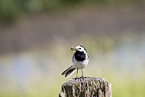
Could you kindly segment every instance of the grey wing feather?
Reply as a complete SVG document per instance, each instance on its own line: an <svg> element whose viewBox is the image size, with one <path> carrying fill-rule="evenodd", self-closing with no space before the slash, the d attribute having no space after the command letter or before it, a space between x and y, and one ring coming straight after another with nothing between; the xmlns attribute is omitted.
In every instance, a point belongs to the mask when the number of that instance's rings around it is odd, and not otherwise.
<svg viewBox="0 0 145 97"><path fill-rule="evenodd" d="M62 75L65 75L65 77L70 77L76 70L76 69L73 65L71 66L62 73Z"/></svg>

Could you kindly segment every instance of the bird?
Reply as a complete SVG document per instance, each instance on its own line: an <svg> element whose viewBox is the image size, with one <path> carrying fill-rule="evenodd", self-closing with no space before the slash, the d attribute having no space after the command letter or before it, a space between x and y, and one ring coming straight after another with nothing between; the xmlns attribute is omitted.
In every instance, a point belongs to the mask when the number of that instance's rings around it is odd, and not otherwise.
<svg viewBox="0 0 145 97"><path fill-rule="evenodd" d="M80 77L83 77L83 67L84 69L87 65L89 61L89 57L87 51L84 46L80 45L79 45L74 48L73 46L71 49L72 52L74 52L72 59L72 61L73 65L72 65L63 72L62 75L66 76L64 77L69 77L76 71L77 71L76 76L77 79L78 77L78 69L81 69L82 73L82 76Z"/></svg>

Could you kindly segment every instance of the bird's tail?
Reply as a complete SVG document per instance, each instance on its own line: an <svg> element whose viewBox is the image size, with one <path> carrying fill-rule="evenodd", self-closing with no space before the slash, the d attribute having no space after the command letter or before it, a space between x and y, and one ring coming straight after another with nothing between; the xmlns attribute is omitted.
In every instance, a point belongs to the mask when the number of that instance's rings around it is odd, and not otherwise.
<svg viewBox="0 0 145 97"><path fill-rule="evenodd" d="M76 71L76 67L73 65L71 66L62 73L62 75L65 75L65 77L69 77Z"/></svg>

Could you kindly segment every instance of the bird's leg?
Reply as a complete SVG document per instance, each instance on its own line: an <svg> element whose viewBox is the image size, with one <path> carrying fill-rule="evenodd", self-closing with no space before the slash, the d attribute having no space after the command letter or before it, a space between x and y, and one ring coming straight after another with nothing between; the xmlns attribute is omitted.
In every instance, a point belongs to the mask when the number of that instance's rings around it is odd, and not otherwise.
<svg viewBox="0 0 145 97"><path fill-rule="evenodd" d="M80 77L83 77L83 69L81 69L82 73L82 76Z"/></svg>
<svg viewBox="0 0 145 97"><path fill-rule="evenodd" d="M78 70L77 68L76 78L78 78Z"/></svg>

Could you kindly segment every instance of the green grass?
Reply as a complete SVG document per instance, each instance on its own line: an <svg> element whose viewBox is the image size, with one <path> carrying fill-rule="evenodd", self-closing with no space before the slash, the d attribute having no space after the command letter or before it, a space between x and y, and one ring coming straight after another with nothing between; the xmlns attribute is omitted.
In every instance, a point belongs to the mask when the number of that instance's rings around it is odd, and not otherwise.
<svg viewBox="0 0 145 97"><path fill-rule="evenodd" d="M54 97L58 96L59 93L61 89L61 85L69 79L65 79L64 77L58 78L60 79L46 79L44 78L39 81L36 81L30 84L26 87L25 91L21 91L17 86L18 85L11 87L11 89L6 87L1 90L0 91L0 97ZM124 78L123 80L119 80L114 77L109 78L110 80L107 79L107 77L103 77L110 82L111 82L112 86L112 93L113 97L144 97L145 93L145 84L144 82L145 78L141 79L136 80L138 81L133 81L133 79ZM52 80L54 81L49 81Z"/></svg>

